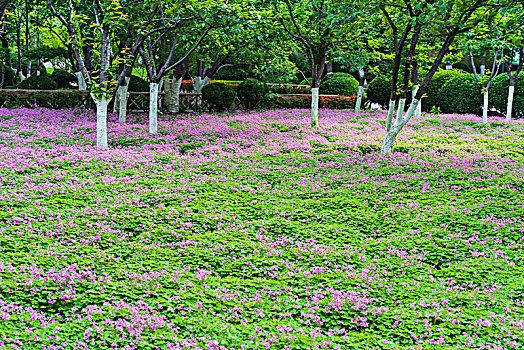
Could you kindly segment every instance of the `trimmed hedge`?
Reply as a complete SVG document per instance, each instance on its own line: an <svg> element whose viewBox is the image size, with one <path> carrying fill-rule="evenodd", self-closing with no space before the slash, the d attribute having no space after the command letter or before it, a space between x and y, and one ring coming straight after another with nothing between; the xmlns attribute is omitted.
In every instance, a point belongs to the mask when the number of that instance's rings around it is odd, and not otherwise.
<svg viewBox="0 0 524 350"><path fill-rule="evenodd" d="M509 76L506 74L501 74L494 78L489 90L489 99L490 107L498 110L501 114L506 115L509 90ZM521 72L516 79L515 86L513 106L513 118L524 118L524 72Z"/></svg>
<svg viewBox="0 0 524 350"><path fill-rule="evenodd" d="M203 102L207 104L211 110L218 112L222 112L231 108L236 98L236 94L233 88L225 84L221 83L213 83L205 86L202 90L202 98Z"/></svg>
<svg viewBox="0 0 524 350"><path fill-rule="evenodd" d="M386 109L389 107L390 94L391 90L391 78L383 75L382 76L378 76L369 83L366 90L367 98L370 102L378 104L383 108Z"/></svg>
<svg viewBox="0 0 524 350"><path fill-rule="evenodd" d="M236 91L241 105L243 109L250 110L255 109L263 105L268 101L269 87L264 83L254 79L248 79L247 81L243 82L237 87Z"/></svg>
<svg viewBox="0 0 524 350"><path fill-rule="evenodd" d="M36 106L53 109L75 108L85 103L87 107L93 107L94 105L91 98L87 92L73 91L35 91L9 90L0 90L0 107L11 108L21 108L19 107L29 108Z"/></svg>
<svg viewBox="0 0 524 350"><path fill-rule="evenodd" d="M150 89L149 82L145 80L140 77L134 75L130 78L128 90L130 92L149 92Z"/></svg>
<svg viewBox="0 0 524 350"><path fill-rule="evenodd" d="M320 87L320 93L328 95L333 95L352 96L358 94L359 83L351 74L338 72L327 75L325 79L321 82Z"/></svg>
<svg viewBox="0 0 524 350"><path fill-rule="evenodd" d="M271 104L272 108L311 108L311 95L295 95L293 96L278 96L272 99ZM355 109L356 96L344 96L340 95L334 96L325 96L319 95L319 108L340 109Z"/></svg>
<svg viewBox="0 0 524 350"><path fill-rule="evenodd" d="M56 82L59 89L64 88L72 89L71 83L77 83L77 78L72 74L66 71L59 69L54 69L53 73L51 74L50 78Z"/></svg>
<svg viewBox="0 0 524 350"><path fill-rule="evenodd" d="M439 91L445 83L459 75L464 74L464 72L459 70L443 70L435 73L428 85L425 92L426 97L422 100L422 107L424 111L429 112L434 106L439 107L438 100L438 93Z"/></svg>
<svg viewBox="0 0 524 350"><path fill-rule="evenodd" d="M482 90L481 84L477 82L476 77L472 74L461 74L447 81L438 92L438 104L443 113L470 114L480 115L482 112L483 98L481 88Z"/></svg>
<svg viewBox="0 0 524 350"><path fill-rule="evenodd" d="M17 87L21 89L38 90L55 90L58 88L58 84L54 80L47 76L43 75L38 76L34 75L21 82Z"/></svg>

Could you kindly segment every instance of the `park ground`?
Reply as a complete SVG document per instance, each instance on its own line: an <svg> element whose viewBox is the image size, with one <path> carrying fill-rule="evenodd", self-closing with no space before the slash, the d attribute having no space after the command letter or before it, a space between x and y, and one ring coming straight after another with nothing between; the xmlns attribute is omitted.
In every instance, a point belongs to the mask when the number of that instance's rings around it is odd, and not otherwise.
<svg viewBox="0 0 524 350"><path fill-rule="evenodd" d="M524 347L524 122L495 119L483 126L478 117L466 115L424 115L411 121L400 135L393 154L385 155L378 152L385 132L385 115L381 112L360 113L320 110L320 128L309 128L308 110L285 110L217 115L163 116L158 136L148 135L147 116L134 116L122 127L113 116L109 125L109 151L95 149L95 115L79 111L35 109L0 109L0 349L287 349L511 349Z"/></svg>

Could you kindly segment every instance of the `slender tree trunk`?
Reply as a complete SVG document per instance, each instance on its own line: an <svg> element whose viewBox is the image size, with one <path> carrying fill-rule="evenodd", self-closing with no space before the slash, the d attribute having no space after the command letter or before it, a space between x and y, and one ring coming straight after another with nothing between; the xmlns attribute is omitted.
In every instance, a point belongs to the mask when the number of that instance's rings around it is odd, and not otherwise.
<svg viewBox="0 0 524 350"><path fill-rule="evenodd" d="M480 75L485 75L485 57L483 57L481 58L480 71Z"/></svg>
<svg viewBox="0 0 524 350"><path fill-rule="evenodd" d="M407 123L416 111L419 101L420 100L414 99L411 104L406 114L402 119L398 119L392 127L387 132L383 142L382 149L381 148L382 153L391 153L397 136L402 129Z"/></svg>
<svg viewBox="0 0 524 350"><path fill-rule="evenodd" d="M507 108L506 117L506 121L510 121L512 117L513 104L514 96L515 84L515 80L512 78L510 78L510 82L508 94Z"/></svg>
<svg viewBox="0 0 524 350"><path fill-rule="evenodd" d="M361 69L359 69L359 86L356 103L355 107L355 111L356 113L360 113L363 94L364 76L364 71Z"/></svg>
<svg viewBox="0 0 524 350"><path fill-rule="evenodd" d="M421 116L422 108L422 100L420 100L417 109L415 113L415 117L419 117ZM418 84L413 86L412 95L412 99L415 99L415 97L420 87L420 85Z"/></svg>
<svg viewBox="0 0 524 350"><path fill-rule="evenodd" d="M487 88L483 94L484 98L483 113L482 118L482 122L483 124L487 124L488 120L488 111L489 93Z"/></svg>
<svg viewBox="0 0 524 350"><path fill-rule="evenodd" d="M126 84L120 87L118 92L119 96L119 108L118 112L119 116L119 122L123 124L124 123L126 122L127 112L127 107L129 95L129 91L128 93L129 87L130 77L125 77L125 80Z"/></svg>
<svg viewBox="0 0 524 350"><path fill-rule="evenodd" d="M87 85L83 75L82 71L76 71L75 74L77 78L78 84L78 89L81 91L86 91L87 89Z"/></svg>
<svg viewBox="0 0 524 350"><path fill-rule="evenodd" d="M200 76L196 76L193 80L193 88L196 94L197 93L202 93L202 91L203 87L209 84L211 80L211 78L207 77L207 76L203 78Z"/></svg>
<svg viewBox="0 0 524 350"><path fill-rule="evenodd" d="M104 97L100 98L96 98L92 95L94 101L96 106L97 118L97 147L103 149L108 149L107 130L107 108L111 98Z"/></svg>
<svg viewBox="0 0 524 350"><path fill-rule="evenodd" d="M318 113L319 107L319 89L320 88L316 87L311 89L312 96L311 107L311 126L314 127L318 126L319 122L319 117Z"/></svg>
<svg viewBox="0 0 524 350"><path fill-rule="evenodd" d="M158 100L159 84L151 81L150 86L150 92L149 115L149 130L151 134L158 134Z"/></svg>
<svg viewBox="0 0 524 350"><path fill-rule="evenodd" d="M396 119L395 123L398 119L399 121L402 117L404 112L406 102L406 98L401 98L399 101L397 109Z"/></svg>
<svg viewBox="0 0 524 350"><path fill-rule="evenodd" d="M389 131L391 127L393 119L393 115L395 114L395 110L396 100L394 99L390 99L387 117L386 124L386 130Z"/></svg>
<svg viewBox="0 0 524 350"><path fill-rule="evenodd" d="M451 64L446 64L446 70L451 70L453 68Z"/></svg>

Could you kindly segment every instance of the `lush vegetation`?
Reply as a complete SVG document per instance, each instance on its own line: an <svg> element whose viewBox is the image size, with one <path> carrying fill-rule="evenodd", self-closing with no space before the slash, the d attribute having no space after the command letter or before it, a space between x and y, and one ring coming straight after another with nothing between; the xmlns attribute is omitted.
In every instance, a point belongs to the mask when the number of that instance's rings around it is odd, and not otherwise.
<svg viewBox="0 0 524 350"><path fill-rule="evenodd" d="M320 110L322 128L310 129L307 110L282 110L240 114L163 117L157 136L148 134L147 116L133 116L122 126L112 115L108 127L110 150L102 152L95 147L95 116L70 110L1 109L0 250L0 348L9 349L381 349L520 348L524 339L523 178L524 122L504 123L498 118L483 126L476 117L464 115L427 115L413 119L399 137L397 152L385 155L378 152L383 135L385 114Z"/></svg>

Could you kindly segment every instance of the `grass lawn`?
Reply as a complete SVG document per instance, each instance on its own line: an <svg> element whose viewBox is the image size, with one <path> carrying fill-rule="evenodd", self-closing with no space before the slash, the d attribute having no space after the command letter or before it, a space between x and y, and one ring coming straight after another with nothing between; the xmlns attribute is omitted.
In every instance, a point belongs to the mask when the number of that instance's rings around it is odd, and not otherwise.
<svg viewBox="0 0 524 350"><path fill-rule="evenodd" d="M311 130L307 110L282 110L244 114L164 116L158 136L148 136L146 117L132 116L128 125L120 127L113 116L109 125L109 151L95 149L95 116L80 112L37 109L0 110L0 349L237 349L521 349L524 345L524 120L506 124L494 117L488 126L481 126L479 117L459 115L427 115L411 121L399 138L394 155L383 155L377 152L384 134L385 114L320 110L321 127Z"/></svg>

